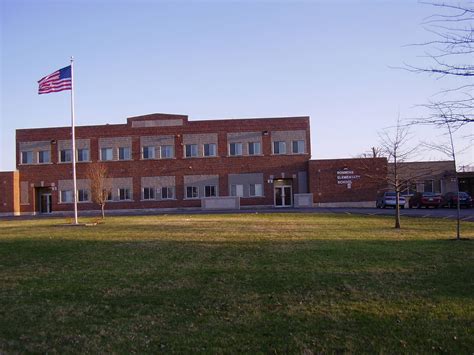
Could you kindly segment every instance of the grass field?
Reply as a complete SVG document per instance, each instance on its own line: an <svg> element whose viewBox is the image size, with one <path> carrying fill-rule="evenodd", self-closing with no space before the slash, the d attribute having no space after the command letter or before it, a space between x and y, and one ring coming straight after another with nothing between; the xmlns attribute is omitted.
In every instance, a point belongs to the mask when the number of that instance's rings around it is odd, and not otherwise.
<svg viewBox="0 0 474 355"><path fill-rule="evenodd" d="M64 227L65 219L52 219L20 221L0 221L0 353L34 352L203 353L278 353L357 352L412 353L441 352L473 354L474 347L474 241L453 241L454 221L407 218L403 220L403 230L394 231L392 218L336 215L288 214L243 214L239 215L187 215L132 217L110 217L102 224L91 227ZM474 238L474 223L462 225L464 237Z"/></svg>

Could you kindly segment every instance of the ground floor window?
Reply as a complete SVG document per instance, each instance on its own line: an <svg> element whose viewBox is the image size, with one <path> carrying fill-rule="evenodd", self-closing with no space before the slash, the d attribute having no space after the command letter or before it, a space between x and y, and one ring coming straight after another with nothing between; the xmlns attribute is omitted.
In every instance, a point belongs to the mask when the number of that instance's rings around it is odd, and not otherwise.
<svg viewBox="0 0 474 355"><path fill-rule="evenodd" d="M174 188L172 187L162 187L161 190L161 198L164 199L173 199L174 197Z"/></svg>
<svg viewBox="0 0 474 355"><path fill-rule="evenodd" d="M433 189L433 180L425 180L424 183L424 191L422 192L434 192Z"/></svg>
<svg viewBox="0 0 474 355"><path fill-rule="evenodd" d="M126 188L120 188L119 191L119 200L130 200L131 198L131 196L130 189Z"/></svg>
<svg viewBox="0 0 474 355"><path fill-rule="evenodd" d="M262 184L250 184L249 187L249 195L253 197L259 196L263 196L263 189Z"/></svg>
<svg viewBox="0 0 474 355"><path fill-rule="evenodd" d="M243 197L244 193L243 192L243 185L241 184L232 184L230 190L231 190L230 192L231 196L236 196Z"/></svg>
<svg viewBox="0 0 474 355"><path fill-rule="evenodd" d="M143 200L154 200L155 198L155 192L154 188L150 187L147 187L143 188Z"/></svg>
<svg viewBox="0 0 474 355"><path fill-rule="evenodd" d="M215 197L217 195L216 192L216 186L214 185L207 185L209 186L205 186L205 197Z"/></svg>
<svg viewBox="0 0 474 355"><path fill-rule="evenodd" d="M81 202L85 202L89 201L89 191L84 189L79 189L78 192L78 201Z"/></svg>
<svg viewBox="0 0 474 355"><path fill-rule="evenodd" d="M186 198L190 199L194 199L199 197L198 188L197 186L187 186L186 189Z"/></svg>
<svg viewBox="0 0 474 355"><path fill-rule="evenodd" d="M60 202L63 203L72 203L73 201L73 191L71 190L61 190L60 193Z"/></svg>

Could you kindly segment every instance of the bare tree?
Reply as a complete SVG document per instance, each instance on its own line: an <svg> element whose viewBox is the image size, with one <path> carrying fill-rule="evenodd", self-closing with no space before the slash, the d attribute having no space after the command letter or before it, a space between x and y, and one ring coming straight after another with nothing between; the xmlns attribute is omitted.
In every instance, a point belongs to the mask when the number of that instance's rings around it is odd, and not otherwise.
<svg viewBox="0 0 474 355"><path fill-rule="evenodd" d="M456 87L444 90L436 95L434 100L430 100L428 104L422 105L429 109L430 114L420 119L416 119L415 123L429 124L444 127L448 122L453 130L466 124L474 122L474 98L473 93L474 85L472 79L474 75L474 64L473 60L474 48L474 2L468 1L457 4L422 2L436 8L441 12L428 17L423 24L426 30L434 35L434 39L428 42L415 44L426 49L425 57L430 60L431 65L421 66L406 65L407 70L417 73L434 75L438 78L449 77L456 77L462 82Z"/></svg>
<svg viewBox="0 0 474 355"><path fill-rule="evenodd" d="M457 166L456 161L456 151L453 137L453 133L451 117L449 113L445 114L443 111L443 107L438 107L440 119L444 118L444 123L448 138L448 142L444 144L436 143L423 143L427 148L438 151L444 154L449 157L454 161L454 165ZM457 199L457 210L456 239L459 240L461 239L460 230L460 223L461 219L460 212L460 200L459 181L457 173L457 170L455 170L456 187Z"/></svg>
<svg viewBox="0 0 474 355"><path fill-rule="evenodd" d="M97 162L95 163L91 163L88 167L87 173L87 177L90 181L91 193L92 201L100 206L101 210L102 218L103 220L105 217L105 206L108 199L109 192L110 188L108 185L108 179L107 181L108 172L107 168L104 163Z"/></svg>
<svg viewBox="0 0 474 355"><path fill-rule="evenodd" d="M401 163L406 162L414 153L417 147L409 147L410 139L410 126L402 125L400 121L400 117L398 117L396 126L391 129L387 129L379 134L380 140L380 149L382 153L387 159L390 165L387 176L387 183L390 188L395 191L396 195L395 218L395 229L401 229L400 218L400 195L407 185L407 180L414 177L408 177L402 173Z"/></svg>

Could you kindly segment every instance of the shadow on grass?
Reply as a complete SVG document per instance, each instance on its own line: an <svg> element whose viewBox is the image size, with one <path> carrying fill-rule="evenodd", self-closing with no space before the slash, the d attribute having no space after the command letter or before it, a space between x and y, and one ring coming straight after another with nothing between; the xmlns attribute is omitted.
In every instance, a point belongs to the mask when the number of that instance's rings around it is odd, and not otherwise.
<svg viewBox="0 0 474 355"><path fill-rule="evenodd" d="M222 351L266 352L271 350L297 352L311 349L318 351L368 351L393 350L430 351L433 346L448 350L465 350L473 344L466 331L473 319L468 310L472 305L472 249L446 248L447 241L307 241L287 242L215 243L164 241L85 241L40 239L34 241L10 241L1 245L2 281L1 315L4 322L0 329L0 336L7 346L2 350L41 351L110 350L191 352ZM457 336L461 341L452 343L452 336Z"/></svg>
<svg viewBox="0 0 474 355"><path fill-rule="evenodd" d="M239 230L229 233L235 226L215 228L216 221L206 221L187 230L173 220L163 224L146 223L125 227L121 225L102 225L83 229L79 236L67 234L70 228L40 226L34 230L18 227L9 231L21 236L0 240L0 352L169 352L173 353L272 352L419 352L446 351L456 353L468 353L474 346L471 332L474 311L472 272L474 265L474 243L452 243L447 240L373 238L373 226L359 227L359 233L367 233L367 239L351 239L351 235L315 225L305 228L291 224L270 227L260 232L259 226L241 226ZM246 233L254 231L254 238L246 238ZM201 233L210 237L200 239Z"/></svg>

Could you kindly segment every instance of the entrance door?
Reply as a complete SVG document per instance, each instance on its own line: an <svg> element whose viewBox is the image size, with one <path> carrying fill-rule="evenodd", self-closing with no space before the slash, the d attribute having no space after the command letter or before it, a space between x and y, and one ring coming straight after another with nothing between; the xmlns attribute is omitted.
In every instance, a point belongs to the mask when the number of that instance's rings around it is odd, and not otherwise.
<svg viewBox="0 0 474 355"><path fill-rule="evenodd" d="M51 188L49 187L40 187L35 189L36 191L36 211L42 214L52 213L52 199Z"/></svg>
<svg viewBox="0 0 474 355"><path fill-rule="evenodd" d="M278 207L291 207L292 205L292 187L290 186L275 186L274 190L275 206Z"/></svg>
<svg viewBox="0 0 474 355"><path fill-rule="evenodd" d="M40 195L40 213L51 213L52 211L51 207L52 205L52 197L51 193L44 193Z"/></svg>

